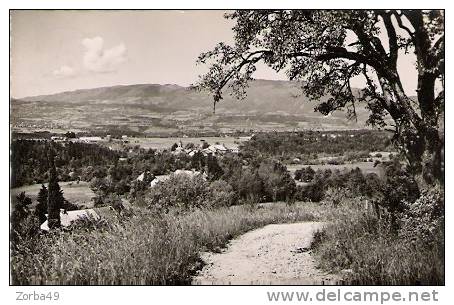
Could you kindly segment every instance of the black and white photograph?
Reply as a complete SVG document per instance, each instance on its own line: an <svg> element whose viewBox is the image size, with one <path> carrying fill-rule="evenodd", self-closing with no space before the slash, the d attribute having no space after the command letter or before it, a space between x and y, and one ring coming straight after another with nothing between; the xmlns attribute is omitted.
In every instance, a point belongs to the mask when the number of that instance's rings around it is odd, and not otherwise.
<svg viewBox="0 0 454 305"><path fill-rule="evenodd" d="M9 9L9 286L47 287L48 302L59 295L52 286L318 286L445 286L445 9L304 9L296 9ZM404 294L408 301L438 301L430 288L430 299ZM280 295L269 295L261 301L279 301Z"/></svg>

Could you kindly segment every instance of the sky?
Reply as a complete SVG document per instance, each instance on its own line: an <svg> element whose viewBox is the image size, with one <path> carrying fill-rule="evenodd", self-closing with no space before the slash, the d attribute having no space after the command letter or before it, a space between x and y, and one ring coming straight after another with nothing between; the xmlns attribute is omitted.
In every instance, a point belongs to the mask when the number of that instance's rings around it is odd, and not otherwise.
<svg viewBox="0 0 454 305"><path fill-rule="evenodd" d="M233 21L222 18L225 11L55 11L12 11L10 16L11 42L11 67L10 71L11 89L11 96L17 98L87 88L144 83L189 85L196 82L198 76L207 68L194 64L198 55L213 48L220 40L229 43L233 42ZM405 90L414 92L416 84L414 61L409 55L399 60L400 70L409 73L403 79ZM284 73L276 74L273 70L261 65L253 77L264 79L285 79Z"/></svg>

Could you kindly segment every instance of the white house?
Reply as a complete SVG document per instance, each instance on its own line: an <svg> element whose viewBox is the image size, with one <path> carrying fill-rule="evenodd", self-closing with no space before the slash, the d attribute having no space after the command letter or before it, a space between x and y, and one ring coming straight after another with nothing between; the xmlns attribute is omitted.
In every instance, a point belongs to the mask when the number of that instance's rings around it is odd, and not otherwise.
<svg viewBox="0 0 454 305"><path fill-rule="evenodd" d="M170 175L158 175L150 182L150 186L151 188L154 187L160 182L168 180L170 177Z"/></svg>
<svg viewBox="0 0 454 305"><path fill-rule="evenodd" d="M92 218L96 220L101 218L104 213L105 215L106 210L114 209L110 207L100 207L102 208L91 209L87 209L70 211L66 211L61 208L60 215L61 227L67 227L77 220L87 218ZM45 231L49 231L48 222L47 220L41 224L40 229ZM46 216L47 218L47 213Z"/></svg>
<svg viewBox="0 0 454 305"><path fill-rule="evenodd" d="M67 138L63 136L53 136L52 135L51 140L57 142L62 142L67 141Z"/></svg>
<svg viewBox="0 0 454 305"><path fill-rule="evenodd" d="M102 138L100 137L94 136L96 137L80 137L79 140L81 142L90 143L94 143L102 141Z"/></svg>

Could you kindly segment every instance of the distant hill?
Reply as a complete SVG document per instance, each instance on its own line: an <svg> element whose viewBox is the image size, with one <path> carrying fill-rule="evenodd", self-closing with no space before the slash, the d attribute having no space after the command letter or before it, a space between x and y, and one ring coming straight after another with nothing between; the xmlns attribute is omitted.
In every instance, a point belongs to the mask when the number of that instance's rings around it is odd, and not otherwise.
<svg viewBox="0 0 454 305"><path fill-rule="evenodd" d="M12 117L16 119L26 118L31 119L31 109L33 109L33 119L45 118L52 120L61 113L65 113L69 119L71 111L77 111L77 117L83 121L85 115L88 120L92 120L90 111L102 112L98 120L102 120L102 114L111 116L132 115L145 115L149 113L155 113L169 115L173 113L195 113L207 115L212 113L213 107L212 97L208 93L195 91L188 88L172 84L137 84L135 85L122 85L89 89L83 89L48 95L33 96L12 101ZM345 117L345 113L339 112L327 117L314 112L314 108L319 102L311 101L302 93L299 83L288 81L253 80L247 90L247 96L244 100L238 101L226 93L223 100L217 104L216 115L257 115L262 121L264 116L301 116L301 121L308 119L315 120L319 123L330 124L335 120L337 125L344 124L353 127L364 127L368 116L365 108L361 106L357 106L358 122L348 122Z"/></svg>

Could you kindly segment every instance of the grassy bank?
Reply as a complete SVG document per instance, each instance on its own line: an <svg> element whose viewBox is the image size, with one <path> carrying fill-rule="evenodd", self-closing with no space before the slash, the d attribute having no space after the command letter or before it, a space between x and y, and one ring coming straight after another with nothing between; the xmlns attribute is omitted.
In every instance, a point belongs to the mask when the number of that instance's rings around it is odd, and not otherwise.
<svg viewBox="0 0 454 305"><path fill-rule="evenodd" d="M23 243L20 250L12 255L12 283L17 284L134 284L188 284L195 270L201 267L199 252L208 250L217 251L232 238L245 232L272 223L287 223L301 221L310 221L326 218L327 215L320 206L312 204L296 204L289 206L281 203L257 207L241 206L208 210L197 210L183 214L174 212L163 216L157 216L146 210L135 210L135 217L108 227L96 230L83 228L71 231L40 236L37 240Z"/></svg>
<svg viewBox="0 0 454 305"><path fill-rule="evenodd" d="M313 246L320 265L324 269L342 273L350 284L367 285L444 285L444 239L442 231L437 232L430 245L417 238L412 239L401 237L396 233L392 233L385 220L379 219L372 214L367 214L352 210L352 214L344 214L325 228L322 232L318 232L315 237Z"/></svg>

